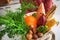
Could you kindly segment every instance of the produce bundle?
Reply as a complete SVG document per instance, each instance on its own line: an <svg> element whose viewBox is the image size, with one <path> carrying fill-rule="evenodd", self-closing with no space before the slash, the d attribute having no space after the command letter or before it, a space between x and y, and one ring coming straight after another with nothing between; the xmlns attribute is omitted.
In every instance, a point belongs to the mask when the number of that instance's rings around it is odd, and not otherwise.
<svg viewBox="0 0 60 40"><path fill-rule="evenodd" d="M14 12L10 10L9 9L6 13L6 15L2 16L0 16L0 25L4 25L3 24L6 26L4 30L0 31L0 40L4 34L7 33L8 33L9 38L10 37L14 37L15 34L16 36L16 34L21 36L22 38L22 40L33 40L31 39L36 40L39 38L43 37L45 33L46 33L51 30L51 28L58 22L53 18L52 17L56 8L56 7L57 6L52 4L52 0L28 0L30 1L26 0L20 0L21 4L21 8L19 8ZM31 15L26 15L29 14L29 12L32 12L30 11L34 12L34 11L36 12ZM46 7L46 5L47 5L47 6ZM26 14L26 13L27 13L28 14ZM32 13L30 13L30 14L31 14ZM3 33L3 34L2 35L2 33Z"/></svg>

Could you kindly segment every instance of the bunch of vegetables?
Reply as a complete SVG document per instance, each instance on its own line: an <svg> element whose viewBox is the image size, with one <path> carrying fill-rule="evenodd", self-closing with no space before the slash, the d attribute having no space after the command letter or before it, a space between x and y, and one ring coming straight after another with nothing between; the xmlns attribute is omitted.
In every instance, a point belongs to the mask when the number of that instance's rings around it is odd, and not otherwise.
<svg viewBox="0 0 60 40"><path fill-rule="evenodd" d="M52 12L54 12L54 10L55 10L56 6L52 6L52 0L49 0L47 1L47 0L39 0L39 1L38 0L36 1L40 5L38 5L38 8L37 11L36 11L37 13L36 14L33 14L31 16L28 16L25 18L25 21L28 26L30 27L30 30L26 37L27 38L27 40L31 40L33 38L34 40L37 40L37 38L42 37L47 31L51 30L52 27L53 27L53 25L55 25L56 24L56 20L55 19L50 19L53 16L53 13ZM47 17L51 16L50 18ZM48 13L46 14L46 13ZM33 1L33 0L32 0ZM38 1L38 2L37 1ZM40 2L40 3L39 3ZM45 3L46 2L46 3ZM29 10L29 9L28 9ZM47 15L48 15L48 16ZM49 20L48 20L49 19Z"/></svg>
<svg viewBox="0 0 60 40"><path fill-rule="evenodd" d="M35 11L37 12L29 16L28 15L25 17L25 21L26 23L30 28L29 32L26 36L27 40L33 40L31 39L37 40L37 38L41 37L52 28L52 26L56 24L56 20L55 19L51 19L47 20L46 14L47 15L45 12L44 5L45 4L41 3L40 6L39 6L37 11ZM50 14L50 13L49 12L49 14Z"/></svg>
<svg viewBox="0 0 60 40"><path fill-rule="evenodd" d="M7 11L7 14L3 16L0 16L0 25L4 24L6 26L5 29L0 32L0 40L5 33L8 33L8 35L9 37L14 37L15 34L17 34L22 36L22 40L31 40L34 39L34 40L37 40L37 38L39 38L41 37L52 28L52 26L56 24L56 20L55 19L49 19L49 20L47 20L48 14L50 15L52 11L54 10L55 6L54 7L53 10L49 12L47 12L47 14L46 14L46 11L47 9L44 8L46 7L45 2L44 0L36 0L33 2L33 0L29 0L28 2L27 0L20 0L21 1L21 8L18 8L18 10L14 12L10 10ZM35 9L37 9L36 13L33 14L29 16L28 16L25 14L27 10L33 10L34 11ZM49 6L50 6L49 3L46 1L47 3L46 4L48 3ZM49 1L51 3L52 0L51 1ZM36 6L38 4L38 6ZM36 1L36 4L35 4ZM35 4L35 5L34 4ZM34 10L33 10L34 9ZM50 10L50 9L49 9ZM25 16L26 15L26 16ZM3 34L2 34L3 33Z"/></svg>

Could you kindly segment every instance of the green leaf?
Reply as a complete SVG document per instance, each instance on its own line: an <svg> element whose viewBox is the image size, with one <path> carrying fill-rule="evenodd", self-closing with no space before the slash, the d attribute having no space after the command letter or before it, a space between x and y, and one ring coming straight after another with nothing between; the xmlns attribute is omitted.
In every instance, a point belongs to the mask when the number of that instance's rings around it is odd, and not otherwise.
<svg viewBox="0 0 60 40"><path fill-rule="evenodd" d="M37 28L38 33L39 32L46 33L47 29L48 31L48 26L41 26Z"/></svg>
<svg viewBox="0 0 60 40"><path fill-rule="evenodd" d="M35 13L33 14L32 15L32 16L37 17L37 14Z"/></svg>

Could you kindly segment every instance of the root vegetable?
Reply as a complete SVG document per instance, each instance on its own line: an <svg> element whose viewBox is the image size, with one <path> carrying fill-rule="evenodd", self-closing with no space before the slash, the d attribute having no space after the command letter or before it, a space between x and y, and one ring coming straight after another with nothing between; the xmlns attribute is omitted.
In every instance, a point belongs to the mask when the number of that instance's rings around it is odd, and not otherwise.
<svg viewBox="0 0 60 40"><path fill-rule="evenodd" d="M39 6L41 4L42 0L36 0L36 6Z"/></svg>
<svg viewBox="0 0 60 40"><path fill-rule="evenodd" d="M46 23L46 19L45 15L42 15L38 20L37 24L39 25L37 26L44 26Z"/></svg>
<svg viewBox="0 0 60 40"><path fill-rule="evenodd" d="M39 37L35 34L33 34L33 38L36 39Z"/></svg>
<svg viewBox="0 0 60 40"><path fill-rule="evenodd" d="M29 33L32 34L33 34L32 30L29 30Z"/></svg>
<svg viewBox="0 0 60 40"><path fill-rule="evenodd" d="M32 38L32 34L30 33L29 32L26 36L27 40L31 40Z"/></svg>
<svg viewBox="0 0 60 40"><path fill-rule="evenodd" d="M42 37L43 35L43 33L39 32L38 35L38 37Z"/></svg>
<svg viewBox="0 0 60 40"><path fill-rule="evenodd" d="M53 4L52 0L45 0L45 10L46 12L50 10L52 8Z"/></svg>
<svg viewBox="0 0 60 40"><path fill-rule="evenodd" d="M33 33L35 34L37 32L36 29L32 29Z"/></svg>

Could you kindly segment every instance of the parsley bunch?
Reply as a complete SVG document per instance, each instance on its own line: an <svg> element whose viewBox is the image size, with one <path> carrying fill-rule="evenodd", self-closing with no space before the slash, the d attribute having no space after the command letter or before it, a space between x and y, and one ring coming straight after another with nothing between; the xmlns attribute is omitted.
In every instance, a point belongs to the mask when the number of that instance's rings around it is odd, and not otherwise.
<svg viewBox="0 0 60 40"><path fill-rule="evenodd" d="M11 39L12 36L13 38L15 34L21 35L22 36L22 40L26 40L25 34L26 36L27 32L28 34L29 28L26 24L24 20L25 11L28 9L32 8L36 8L36 6L31 3L31 2L27 4L25 0L24 2L21 3L21 8L17 8L19 9L14 12L10 10L9 9L6 13L6 15L2 16L0 16L0 25L4 24L6 26L4 30L0 31L0 40L1 40L2 36L6 33L8 33L8 35ZM21 10L21 11L20 12L20 10Z"/></svg>

